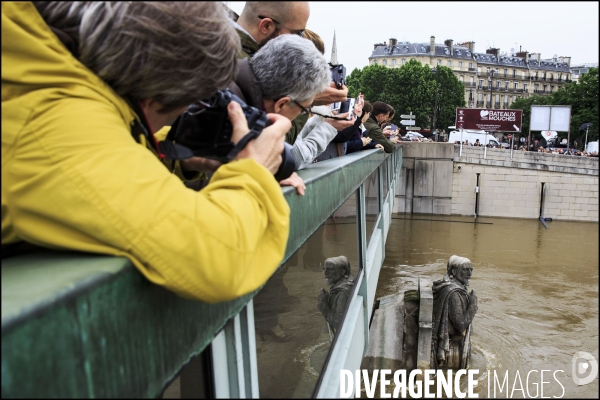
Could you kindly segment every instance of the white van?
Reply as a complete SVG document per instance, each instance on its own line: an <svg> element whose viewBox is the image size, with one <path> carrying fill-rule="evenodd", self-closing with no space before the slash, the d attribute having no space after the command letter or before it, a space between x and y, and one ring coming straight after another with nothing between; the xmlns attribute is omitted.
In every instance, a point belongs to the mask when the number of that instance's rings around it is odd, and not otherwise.
<svg viewBox="0 0 600 400"><path fill-rule="evenodd" d="M589 153L594 152L598 152L599 146L599 142L597 141L591 141L593 142L588 142L586 149L586 152Z"/></svg>
<svg viewBox="0 0 600 400"><path fill-rule="evenodd" d="M463 130L461 135L461 131L454 130L450 132L448 142L453 143L457 141L463 142L467 139L469 144L474 144L478 138L479 142L483 145L490 144L494 146L499 146L499 143L495 136L489 134L485 131L481 130Z"/></svg>

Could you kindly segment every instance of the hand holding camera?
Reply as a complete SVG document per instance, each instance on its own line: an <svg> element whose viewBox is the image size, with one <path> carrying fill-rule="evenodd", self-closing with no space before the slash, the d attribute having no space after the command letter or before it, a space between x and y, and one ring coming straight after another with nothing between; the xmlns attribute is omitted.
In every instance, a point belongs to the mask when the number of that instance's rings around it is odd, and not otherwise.
<svg viewBox="0 0 600 400"><path fill-rule="evenodd" d="M345 129L353 125L354 125L355 120L350 113L346 113L342 114L338 114L338 119L325 119L325 122L329 124L334 127L337 131L340 131ZM351 117L351 120L346 118Z"/></svg>
<svg viewBox="0 0 600 400"><path fill-rule="evenodd" d="M316 106L327 105L338 102L346 101L348 92L348 88L344 85L342 85L341 90L337 88L335 83L332 81L328 87L322 92L316 95L312 105Z"/></svg>
<svg viewBox="0 0 600 400"><path fill-rule="evenodd" d="M282 154L284 150L285 133L291 128L291 122L286 118L277 114L266 114L271 122L270 126L266 127L256 139L249 141L247 145L236 155L235 160L247 158L251 158L267 168L271 173L275 174L282 162ZM233 126L232 142L236 144L247 134L249 130L245 116L241 107L237 102L231 101L227 108L230 120Z"/></svg>
<svg viewBox="0 0 600 400"><path fill-rule="evenodd" d="M296 167L290 150L292 146L284 143L284 136L291 126L291 122L287 118L273 114L267 114L256 108L246 105L244 101L228 90L218 91L211 99L190 106L175 122L165 140L159 143L161 150L168 158L176 160L185 160L196 157L206 158L223 163L242 158L252 158L274 173L276 180L280 181L290 177Z"/></svg>
<svg viewBox="0 0 600 400"><path fill-rule="evenodd" d="M362 111L364 106L364 97L360 92L356 99L354 106L354 115L358 117L359 117L362 115Z"/></svg>

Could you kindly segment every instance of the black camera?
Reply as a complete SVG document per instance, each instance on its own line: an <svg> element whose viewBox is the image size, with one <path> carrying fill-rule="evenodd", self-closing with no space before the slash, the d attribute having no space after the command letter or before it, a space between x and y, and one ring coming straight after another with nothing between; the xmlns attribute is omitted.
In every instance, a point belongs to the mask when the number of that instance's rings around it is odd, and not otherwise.
<svg viewBox="0 0 600 400"><path fill-rule="evenodd" d="M176 121L172 126L167 139L173 141L179 154L192 152L182 157L174 157L178 159L186 158L192 155L217 160L224 163L231 161L244 148L248 141L257 137L271 123L265 112L248 105L229 90L223 90L218 92L208 100L191 105ZM240 104L245 115L250 132L235 145L231 140L233 128L228 116L227 106L232 100ZM279 181L287 178L295 171L295 164L291 151L291 146L286 142L282 154L282 162L274 177ZM182 150L179 146L186 148Z"/></svg>
<svg viewBox="0 0 600 400"><path fill-rule="evenodd" d="M337 88L338 89L342 89L342 85L346 85L345 76L346 78L346 69L342 64L334 65L330 63L329 62L333 82L334 82Z"/></svg>

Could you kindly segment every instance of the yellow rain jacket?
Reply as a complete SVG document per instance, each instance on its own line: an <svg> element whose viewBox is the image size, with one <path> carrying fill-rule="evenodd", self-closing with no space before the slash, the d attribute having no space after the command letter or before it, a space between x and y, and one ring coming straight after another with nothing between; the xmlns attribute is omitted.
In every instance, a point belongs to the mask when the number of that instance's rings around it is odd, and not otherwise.
<svg viewBox="0 0 600 400"><path fill-rule="evenodd" d="M65 249L127 257L151 281L183 296L209 302L230 300L259 288L275 272L283 257L289 233L289 207L275 178L267 169L250 159L235 161L218 168L209 185L199 192L189 189L147 149L135 142L129 126L136 116L124 100L105 83L76 59L53 33L31 3L2 3L2 244L24 241L54 249Z"/></svg>

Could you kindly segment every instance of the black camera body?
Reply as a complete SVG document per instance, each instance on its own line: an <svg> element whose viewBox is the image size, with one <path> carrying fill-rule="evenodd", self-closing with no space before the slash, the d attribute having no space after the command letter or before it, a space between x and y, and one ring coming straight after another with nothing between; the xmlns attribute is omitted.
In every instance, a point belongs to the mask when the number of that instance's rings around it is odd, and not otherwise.
<svg viewBox="0 0 600 400"><path fill-rule="evenodd" d="M337 88L338 89L342 89L342 85L346 85L345 76L346 78L346 69L343 65L343 64L334 65L330 63L329 64L333 82L334 82Z"/></svg>
<svg viewBox="0 0 600 400"><path fill-rule="evenodd" d="M228 115L227 106L232 100L240 104L245 115L252 139L260 134L262 130L271 124L265 112L249 105L227 89L218 92L209 99L190 106L178 119L173 125L168 137L178 145L183 146L191 151L194 156L209 158L225 163L230 162L246 144L243 138L239 141L244 143L235 152L236 146L231 140L233 132L233 127ZM279 181L287 178L295 171L295 163L291 151L291 146L286 142L282 156L282 164L274 177Z"/></svg>

